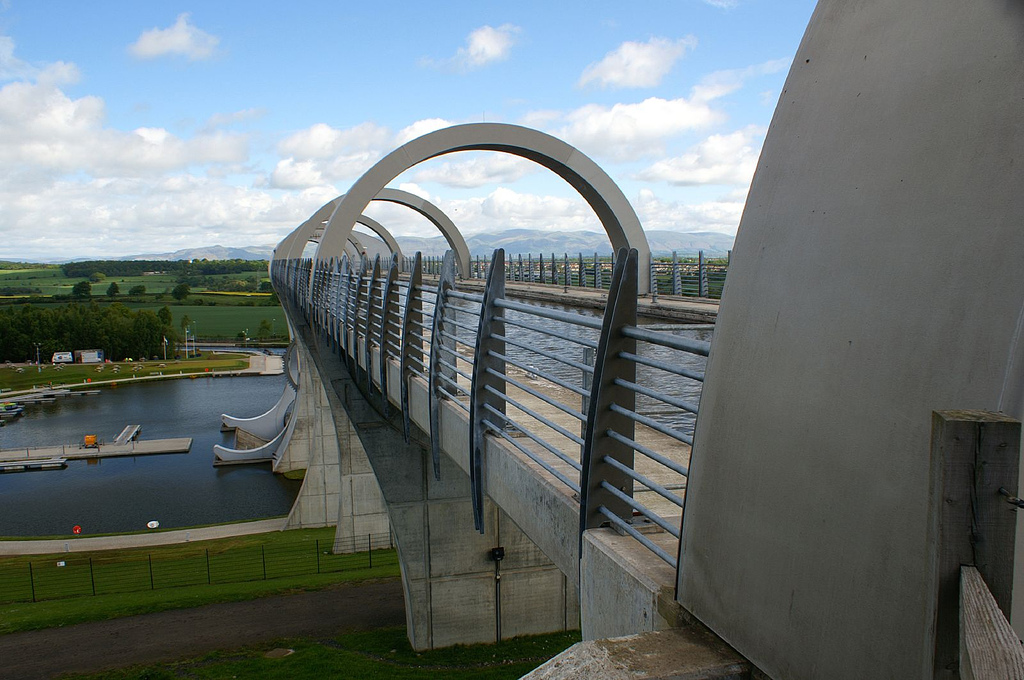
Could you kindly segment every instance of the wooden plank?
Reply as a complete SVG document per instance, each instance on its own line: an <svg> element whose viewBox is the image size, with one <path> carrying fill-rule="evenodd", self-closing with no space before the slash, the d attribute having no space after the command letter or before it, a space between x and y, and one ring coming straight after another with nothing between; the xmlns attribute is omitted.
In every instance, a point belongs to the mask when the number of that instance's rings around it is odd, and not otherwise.
<svg viewBox="0 0 1024 680"><path fill-rule="evenodd" d="M931 462L932 468L932 515L937 523L934 529L937 538L936 589L935 678L956 678L959 662L960 566L974 564L990 587L995 601L1004 612L1009 612L1011 604L1016 517L1015 509L998 490L1003 487L1012 497L1017 495L1021 423L1002 414L977 411L943 411L933 413Z"/></svg>
<svg viewBox="0 0 1024 680"><path fill-rule="evenodd" d="M966 566L961 568L960 609L960 654L959 667L961 680L1024 680L1024 649L1004 614L1000 609L976 567Z"/></svg>

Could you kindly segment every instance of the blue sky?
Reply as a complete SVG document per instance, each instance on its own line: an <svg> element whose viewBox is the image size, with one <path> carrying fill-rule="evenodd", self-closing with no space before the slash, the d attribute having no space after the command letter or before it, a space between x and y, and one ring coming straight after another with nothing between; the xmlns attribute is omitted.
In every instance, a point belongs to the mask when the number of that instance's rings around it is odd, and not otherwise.
<svg viewBox="0 0 1024 680"><path fill-rule="evenodd" d="M381 156L409 139L442 126L483 120L527 125L561 137L597 161L623 189L647 228L735 233L751 174L782 85L814 5L811 0L678 0L662 2L447 2L443 3L253 2L60 2L9 0L0 4L0 212L0 259L42 259L115 256L207 245L271 245L348 186ZM600 230L590 210L561 179L535 165L499 154L457 154L416 166L392 183L438 202L467 234L517 227L565 230ZM425 221L399 206L373 206L368 211L396 234L434 235Z"/></svg>

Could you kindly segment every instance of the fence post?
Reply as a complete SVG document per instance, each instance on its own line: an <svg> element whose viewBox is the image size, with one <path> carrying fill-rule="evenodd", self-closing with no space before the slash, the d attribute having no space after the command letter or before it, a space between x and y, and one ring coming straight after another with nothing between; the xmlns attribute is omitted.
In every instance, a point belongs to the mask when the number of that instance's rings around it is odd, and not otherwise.
<svg viewBox="0 0 1024 680"><path fill-rule="evenodd" d="M677 296L682 295L682 291L679 261L677 251L672 251L672 294Z"/></svg>
<svg viewBox="0 0 1024 680"><path fill-rule="evenodd" d="M551 281L552 285L557 284L557 266L556 262L555 253L551 253Z"/></svg>
<svg viewBox="0 0 1024 680"><path fill-rule="evenodd" d="M368 550L369 568L372 569L372 534L368 534Z"/></svg>
<svg viewBox="0 0 1024 680"><path fill-rule="evenodd" d="M316 552L317 574L321 573L320 558L321 551L320 553L319 539L316 539Z"/></svg>
<svg viewBox="0 0 1024 680"><path fill-rule="evenodd" d="M650 272L650 282L651 302L656 304L658 293L658 282L657 278L654 258L652 257L650 261L649 274Z"/></svg>
<svg viewBox="0 0 1024 680"><path fill-rule="evenodd" d="M90 555L89 560L90 574L90 578L92 594L94 597L96 594L96 590L94 574L92 557Z"/></svg>
<svg viewBox="0 0 1024 680"><path fill-rule="evenodd" d="M209 549L206 549L205 552L206 563L208 584L212 584L210 565Z"/></svg>
<svg viewBox="0 0 1024 680"><path fill-rule="evenodd" d="M569 262L568 254L566 253L564 254L563 277L563 292L567 293L570 279Z"/></svg>
<svg viewBox="0 0 1024 680"><path fill-rule="evenodd" d="M961 565L975 565L1003 613L1009 618L1013 576L1021 423L1002 414L979 411L937 411L932 414L930 515L933 519L931 528L937 546L935 596L935 645L934 678L959 678Z"/></svg>
<svg viewBox="0 0 1024 680"><path fill-rule="evenodd" d="M698 253L698 275L699 297L704 298L708 298L708 284L706 264L703 251L701 249Z"/></svg>
<svg viewBox="0 0 1024 680"><path fill-rule="evenodd" d="M261 544L261 554L263 573L263 580L267 580L266 563L265 552L265 548L264 544Z"/></svg>
<svg viewBox="0 0 1024 680"><path fill-rule="evenodd" d="M32 602L36 602L36 595L34 581L34 574L31 560L28 565L29 568Z"/></svg>
<svg viewBox="0 0 1024 680"><path fill-rule="evenodd" d="M148 556L149 573L151 585L151 590L155 590L155 585L153 572L152 557L151 552Z"/></svg>

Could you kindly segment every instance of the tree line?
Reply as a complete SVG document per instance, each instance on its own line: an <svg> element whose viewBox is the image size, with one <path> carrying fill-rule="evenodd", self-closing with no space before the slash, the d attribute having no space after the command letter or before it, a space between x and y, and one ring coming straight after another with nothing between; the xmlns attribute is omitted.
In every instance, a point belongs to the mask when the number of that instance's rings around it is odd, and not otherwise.
<svg viewBox="0 0 1024 680"><path fill-rule="evenodd" d="M166 307L155 313L149 310L134 311L119 303L102 306L93 303L43 307L28 305L0 307L0 361L20 362L37 357L35 343L40 343L39 357L46 362L54 352L87 349L103 349L106 358L117 361L127 358L163 356L164 338L168 341L167 354L172 357L177 334L171 323L171 312Z"/></svg>
<svg viewBox="0 0 1024 680"><path fill-rule="evenodd" d="M267 272L268 262L263 260L228 259L230 260L174 260L170 261L156 260L108 260L69 262L61 265L62 273L69 278L88 278L97 272L107 277L118 276L140 276L148 272L161 272L182 276L203 276L252 272Z"/></svg>

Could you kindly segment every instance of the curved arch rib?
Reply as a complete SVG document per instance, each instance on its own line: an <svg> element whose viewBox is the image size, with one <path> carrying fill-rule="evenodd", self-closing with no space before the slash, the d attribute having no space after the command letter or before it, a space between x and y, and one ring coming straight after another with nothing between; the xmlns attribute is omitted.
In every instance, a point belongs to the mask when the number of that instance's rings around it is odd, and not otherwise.
<svg viewBox="0 0 1024 680"><path fill-rule="evenodd" d="M565 142L539 131L519 126L496 123L474 123L450 127L427 134L409 142L388 154L362 175L340 200L330 218L317 250L316 260L321 263L342 250L348 234L365 208L391 181L410 168L426 160L459 151L498 151L529 159L555 172L577 190L595 212L609 237L613 249L636 248L639 259L639 288L643 293L650 290L649 268L650 248L636 213L619 188L603 170L587 156Z"/></svg>

